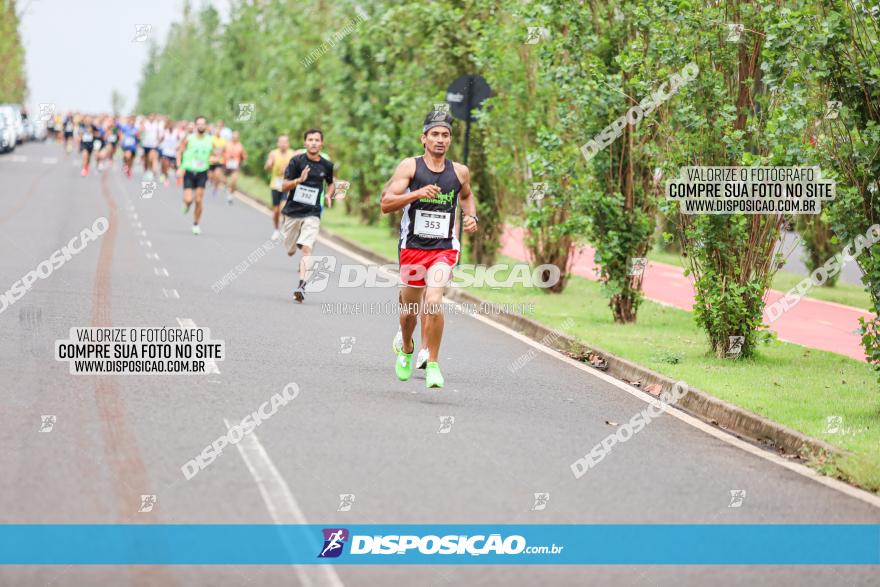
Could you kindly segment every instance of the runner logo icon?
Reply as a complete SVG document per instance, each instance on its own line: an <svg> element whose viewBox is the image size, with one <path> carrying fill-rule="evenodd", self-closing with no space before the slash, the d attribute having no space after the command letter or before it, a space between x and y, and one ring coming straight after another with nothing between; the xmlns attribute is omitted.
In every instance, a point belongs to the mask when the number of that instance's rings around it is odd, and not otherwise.
<svg viewBox="0 0 880 587"><path fill-rule="evenodd" d="M349 531L344 528L326 528L322 530L324 538L323 550L319 553L318 558L334 558L338 557L342 554L344 545L349 540Z"/></svg>

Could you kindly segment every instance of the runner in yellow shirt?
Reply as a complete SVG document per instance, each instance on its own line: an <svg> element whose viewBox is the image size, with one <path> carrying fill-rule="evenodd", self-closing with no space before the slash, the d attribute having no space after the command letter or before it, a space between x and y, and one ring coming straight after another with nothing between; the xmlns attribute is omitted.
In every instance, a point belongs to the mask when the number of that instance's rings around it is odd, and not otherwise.
<svg viewBox="0 0 880 587"><path fill-rule="evenodd" d="M214 126L212 141L212 149L209 161L209 167L208 178L213 187L212 196L216 196L220 185L224 183L225 149L227 142L221 135L223 125L222 121L218 121L218 124Z"/></svg>
<svg viewBox="0 0 880 587"><path fill-rule="evenodd" d="M286 135L280 135L277 140L277 148L271 151L264 166L265 171L271 170L270 184L272 201L272 217L274 229L272 236L273 241L281 238L281 234L279 230L281 205L285 197L285 192L281 191L284 172L294 154L289 145L289 137Z"/></svg>

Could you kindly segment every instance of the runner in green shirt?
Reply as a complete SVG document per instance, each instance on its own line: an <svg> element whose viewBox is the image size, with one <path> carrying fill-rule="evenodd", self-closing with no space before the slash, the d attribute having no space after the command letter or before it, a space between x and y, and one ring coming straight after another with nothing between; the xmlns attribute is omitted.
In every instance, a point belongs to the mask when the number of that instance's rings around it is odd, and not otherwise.
<svg viewBox="0 0 880 587"><path fill-rule="evenodd" d="M202 212L202 203L204 191L208 179L209 159L212 148L212 137L206 133L207 129L207 121L205 117L200 116L195 119L196 132L185 137L178 148L177 159L178 177L183 177L184 194L183 201L183 213L187 214L193 201L193 190L195 190L195 206L192 233L198 236L201 232L199 223Z"/></svg>

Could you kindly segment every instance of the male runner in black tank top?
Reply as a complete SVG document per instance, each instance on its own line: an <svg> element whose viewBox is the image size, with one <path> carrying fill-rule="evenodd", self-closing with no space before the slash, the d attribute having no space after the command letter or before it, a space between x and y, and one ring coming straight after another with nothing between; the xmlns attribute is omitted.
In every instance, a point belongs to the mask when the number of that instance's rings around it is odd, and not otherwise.
<svg viewBox="0 0 880 587"><path fill-rule="evenodd" d="M444 381L437 362L444 324L441 307L444 290L452 276L452 269L458 260L460 245L455 230L455 217L459 201L463 211L463 231L470 234L477 231L476 203L471 190L468 167L448 160L446 156L451 140L452 118L446 113L430 112L425 120L421 141L425 148L423 156L407 158L400 163L382 195L381 206L383 214L403 209L400 231L399 252L402 287L400 297L403 304L400 315L400 325L404 341L395 366L397 377L404 382L412 375L414 343L412 339L420 309L424 308L425 331L429 355L426 371L426 387L443 387Z"/></svg>

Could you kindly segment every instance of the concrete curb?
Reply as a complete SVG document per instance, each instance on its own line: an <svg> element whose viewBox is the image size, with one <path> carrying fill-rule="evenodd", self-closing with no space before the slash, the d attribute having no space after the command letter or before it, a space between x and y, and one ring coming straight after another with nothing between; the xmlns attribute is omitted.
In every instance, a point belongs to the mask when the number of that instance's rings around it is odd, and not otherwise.
<svg viewBox="0 0 880 587"><path fill-rule="evenodd" d="M458 288L449 288L446 297L457 302L473 304L488 309L483 315L542 344L552 341L549 347L600 370L648 394L656 396L663 391L671 391L675 380L612 354L597 347L572 338L524 316L508 312L503 308ZM703 421L739 437L785 454L806 458L842 454L841 450L826 443L715 397L691 386L686 394L673 406ZM379 265L397 262L322 227L321 237L352 250ZM265 203L248 196L261 205Z"/></svg>

